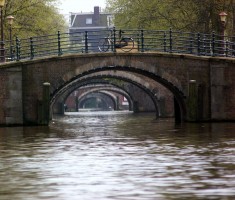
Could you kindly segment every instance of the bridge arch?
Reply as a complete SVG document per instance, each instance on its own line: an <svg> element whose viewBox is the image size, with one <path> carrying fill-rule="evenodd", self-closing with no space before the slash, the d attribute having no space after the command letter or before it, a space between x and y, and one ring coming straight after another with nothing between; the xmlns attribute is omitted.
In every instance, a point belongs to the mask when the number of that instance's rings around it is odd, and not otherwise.
<svg viewBox="0 0 235 200"><path fill-rule="evenodd" d="M159 115L158 106L157 104L156 97L151 88L148 88L144 86L136 80L135 81L130 79L131 78L125 78L121 76L113 75L102 74L96 75L95 73L95 75L87 77L86 78L81 80L79 79L75 79L73 82L73 83L66 87L62 88L61 89L59 93L54 95L55 96L51 99L55 102L59 95L63 94L63 93L68 95L67 90L68 92L68 87L71 87L73 91L74 90L80 87L85 85L92 84L93 82L92 80L99 78L114 78L119 80L123 80L129 82L142 89L152 100L155 108L157 118ZM123 90L124 89L117 85L116 86L117 88L117 86ZM132 95L125 90L129 95L130 96L132 96ZM133 98L134 97L131 97L132 100L129 102L133 102ZM70 91L69 92L70 94ZM133 108L133 105L132 106Z"/></svg>
<svg viewBox="0 0 235 200"><path fill-rule="evenodd" d="M84 71L80 74L76 75L76 72L70 80L68 80L69 84L73 83L74 81L78 80L84 76L88 76L92 74L98 73L107 72L111 71L115 73L117 71L129 73L135 73L141 75L150 79L158 83L159 83L169 90L174 95L176 104L175 105L178 109L176 110L179 110L179 114L177 116L178 120L176 121L181 121L181 119L185 119L186 117L186 113L185 96L182 91L171 82L153 73L142 69L132 67L118 66L120 65L116 66L97 67L87 71ZM63 85L56 90L55 89L55 93L64 87ZM151 97L155 102L156 104L156 100L155 97ZM177 82L176 79L171 79L174 81L172 82ZM150 96L155 95L150 92ZM68 77L68 74L64 76ZM71 77L71 71L70 73L69 77L70 75ZM168 76L169 80L170 79L169 77L171 76ZM81 70L82 69L78 70L81 71Z"/></svg>
<svg viewBox="0 0 235 200"><path fill-rule="evenodd" d="M58 95L53 97L51 102L52 106L58 101L62 104L64 104L64 101L68 98L69 94L78 89L84 87L91 85L100 84L106 85L106 87L109 86L117 88L114 92L119 93L127 98L129 103L130 109L131 111L133 107L132 103L133 101L133 100L130 93L123 88L116 84L112 83L109 82L109 81L101 79L101 76L95 76L97 77L92 77L86 78L81 81L80 81L77 83L75 83L69 87L64 89L64 91L61 91ZM57 111L53 111L53 113L62 113L62 111ZM59 110L60 110L61 106L59 106Z"/></svg>
<svg viewBox="0 0 235 200"><path fill-rule="evenodd" d="M57 95L52 98L51 103L52 108L55 106L52 106L58 102L58 101L63 105L65 101L72 92L80 88L85 87L91 85L101 84L105 84L107 86L111 86L118 89L114 90L127 98L130 106L130 110L134 109L133 108L133 98L129 92L124 88L123 88L116 84L106 80L102 79L102 77L100 76L96 76L94 77L88 77L73 84L68 87L64 88L64 90L60 91ZM53 113L63 114L62 113L64 112L60 111L59 112L54 110ZM61 108L61 106L58 106L60 107L56 109L58 110L62 109Z"/></svg>
<svg viewBox="0 0 235 200"><path fill-rule="evenodd" d="M95 91L97 92L92 91L94 92L87 92L87 93L82 95L78 100L78 109L84 108L84 105L86 105L86 102L93 99L94 100L96 100L93 102L96 102L96 105L93 105L93 109L104 110L109 110L111 105L114 109L116 106L116 102L114 97L110 95L105 93L99 92ZM100 102L97 102L97 100L100 100ZM112 102L112 105L109 103Z"/></svg>
<svg viewBox="0 0 235 200"><path fill-rule="evenodd" d="M103 93L112 97L114 103L114 105L115 103L114 110L119 110L119 104L118 106L117 96L114 95L117 94L121 95L127 99L128 105L128 109L131 110L132 110L132 98L124 91L115 86L113 85L115 84L106 84L100 85L98 84L93 86L89 84L90 85L86 85L89 87L89 90L80 94L78 98L78 102L84 96L90 93L96 92ZM81 87L78 89L82 89L85 87Z"/></svg>

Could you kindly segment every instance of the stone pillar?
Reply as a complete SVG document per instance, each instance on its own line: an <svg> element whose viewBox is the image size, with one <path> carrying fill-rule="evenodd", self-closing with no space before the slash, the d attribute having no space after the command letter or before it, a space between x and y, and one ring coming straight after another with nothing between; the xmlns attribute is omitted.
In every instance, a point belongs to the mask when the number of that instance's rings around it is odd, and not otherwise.
<svg viewBox="0 0 235 200"><path fill-rule="evenodd" d="M159 116L160 117L166 117L166 113L165 108L166 108L165 99L164 97L160 97L158 101Z"/></svg>
<svg viewBox="0 0 235 200"><path fill-rule="evenodd" d="M120 97L116 96L116 109L117 111L120 110L119 106L120 100L119 102L119 98Z"/></svg>
<svg viewBox="0 0 235 200"><path fill-rule="evenodd" d="M133 111L134 113L138 113L139 111L139 106L138 101L134 101L133 104Z"/></svg>
<svg viewBox="0 0 235 200"><path fill-rule="evenodd" d="M181 123L182 121L182 116L181 113L182 115L181 110L179 104L174 96L174 111L175 119L175 123Z"/></svg>
<svg viewBox="0 0 235 200"><path fill-rule="evenodd" d="M42 125L47 125L49 124L50 114L50 83L46 82L44 83L43 84L43 92L42 107Z"/></svg>
<svg viewBox="0 0 235 200"><path fill-rule="evenodd" d="M61 102L61 114L64 115L65 114L65 110L68 108L66 108L67 106L64 101L62 104Z"/></svg>
<svg viewBox="0 0 235 200"><path fill-rule="evenodd" d="M225 71L225 67L218 65L220 66L212 66L211 69L211 119L214 120L221 120L226 119L226 111L225 107L226 103L225 95L226 91L226 82Z"/></svg>
<svg viewBox="0 0 235 200"><path fill-rule="evenodd" d="M201 120L205 120L205 115L206 117L205 110L205 106L204 104L206 96L205 91L205 85L203 84L199 84L198 87L198 119Z"/></svg>
<svg viewBox="0 0 235 200"><path fill-rule="evenodd" d="M187 120L190 121L197 121L198 119L198 89L196 80L190 80L189 83L189 87L187 103Z"/></svg>
<svg viewBox="0 0 235 200"><path fill-rule="evenodd" d="M53 114L63 115L64 113L64 103L59 101L55 102L57 103L54 103L52 111Z"/></svg>
<svg viewBox="0 0 235 200"><path fill-rule="evenodd" d="M79 101L77 95L75 98L75 112L78 112L79 110Z"/></svg>

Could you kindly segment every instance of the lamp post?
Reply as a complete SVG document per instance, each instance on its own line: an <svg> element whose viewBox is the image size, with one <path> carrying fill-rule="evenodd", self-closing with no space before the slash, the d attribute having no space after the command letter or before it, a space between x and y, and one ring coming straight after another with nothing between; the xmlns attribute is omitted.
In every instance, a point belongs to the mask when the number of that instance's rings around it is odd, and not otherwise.
<svg viewBox="0 0 235 200"><path fill-rule="evenodd" d="M7 18L9 26L11 27L9 27L10 35L10 56L12 62L13 59L13 54L12 39L12 26L14 18L13 16L8 16Z"/></svg>
<svg viewBox="0 0 235 200"><path fill-rule="evenodd" d="M1 56L0 60L1 62L5 62L5 56L4 43L4 39L3 24L3 8L5 4L5 0L0 0L0 6L1 22L1 44L0 46L1 50L0 48L1 52Z"/></svg>
<svg viewBox="0 0 235 200"><path fill-rule="evenodd" d="M224 53L225 47L225 33L226 21L227 13L223 12L222 12L219 14L220 18L222 30L221 32L222 36L222 45L223 51Z"/></svg>

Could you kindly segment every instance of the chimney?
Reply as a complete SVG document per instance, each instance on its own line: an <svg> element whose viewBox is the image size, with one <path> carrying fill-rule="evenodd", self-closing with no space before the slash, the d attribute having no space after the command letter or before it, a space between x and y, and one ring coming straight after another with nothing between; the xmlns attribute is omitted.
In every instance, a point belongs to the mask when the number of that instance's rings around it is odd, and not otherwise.
<svg viewBox="0 0 235 200"><path fill-rule="evenodd" d="M99 21L100 15L99 6L95 6L94 9L94 13L93 17L94 25L99 26L99 25L100 21L99 23L100 19Z"/></svg>
<svg viewBox="0 0 235 200"><path fill-rule="evenodd" d="M95 6L94 9L94 14L95 16L99 16L99 6Z"/></svg>

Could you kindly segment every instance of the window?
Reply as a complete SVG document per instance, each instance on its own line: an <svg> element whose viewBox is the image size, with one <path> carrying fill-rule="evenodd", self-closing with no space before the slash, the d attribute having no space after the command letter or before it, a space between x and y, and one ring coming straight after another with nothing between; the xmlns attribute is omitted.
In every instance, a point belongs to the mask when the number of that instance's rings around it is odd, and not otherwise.
<svg viewBox="0 0 235 200"><path fill-rule="evenodd" d="M114 25L113 22L113 16L109 15L107 17L107 26L109 27Z"/></svg>
<svg viewBox="0 0 235 200"><path fill-rule="evenodd" d="M92 18L86 18L86 24L92 24Z"/></svg>

